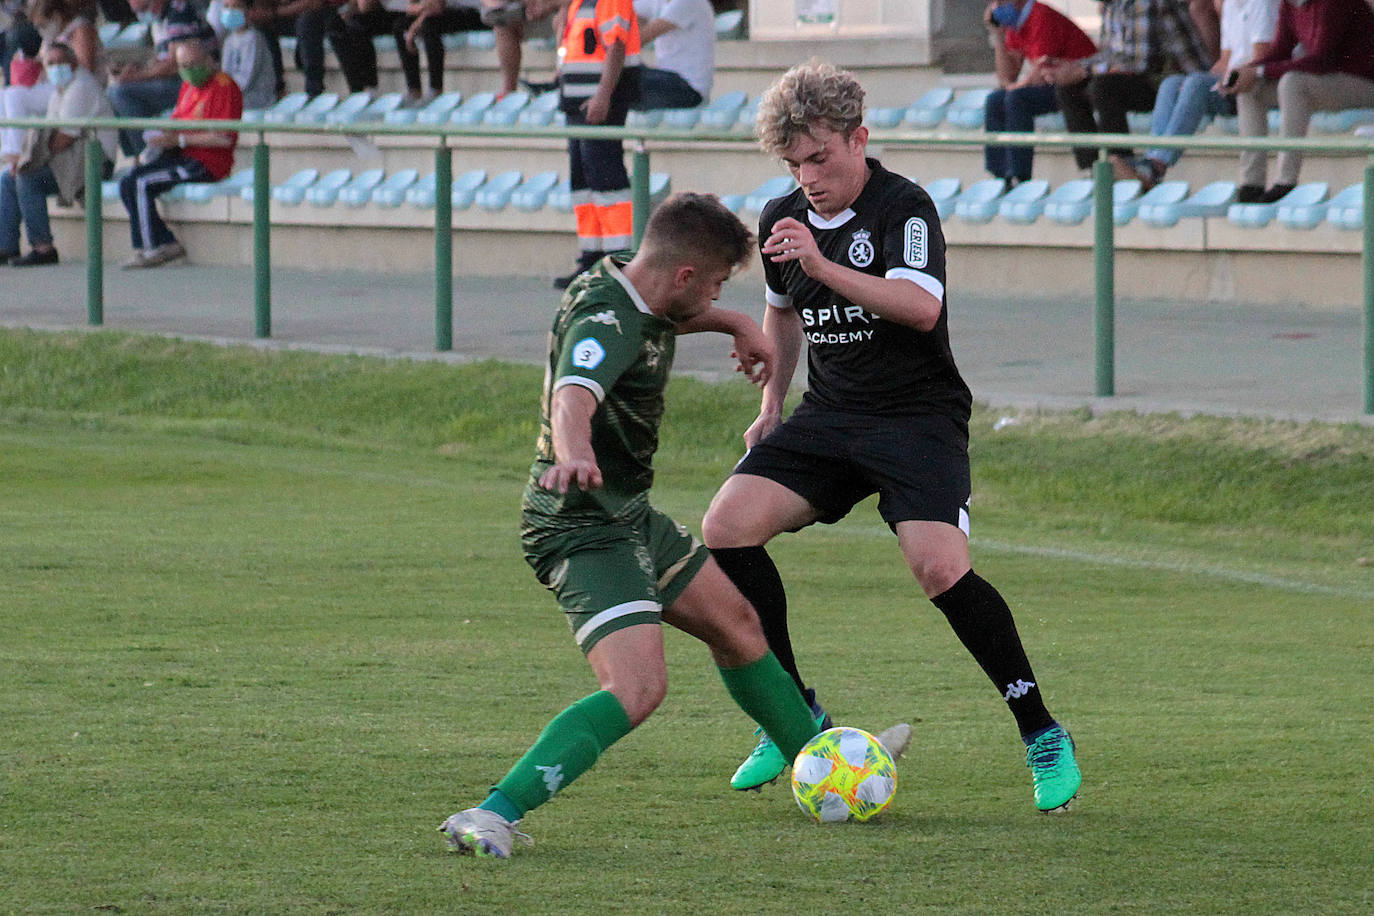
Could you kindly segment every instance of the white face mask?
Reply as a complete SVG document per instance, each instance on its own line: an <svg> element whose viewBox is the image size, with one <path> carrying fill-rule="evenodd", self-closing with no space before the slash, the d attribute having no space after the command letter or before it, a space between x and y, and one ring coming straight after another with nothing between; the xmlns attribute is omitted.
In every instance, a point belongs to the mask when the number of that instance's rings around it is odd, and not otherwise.
<svg viewBox="0 0 1374 916"><path fill-rule="evenodd" d="M46 71L49 82L57 89L62 89L71 83L74 77L74 70L71 64L64 63L57 63L46 66Z"/></svg>

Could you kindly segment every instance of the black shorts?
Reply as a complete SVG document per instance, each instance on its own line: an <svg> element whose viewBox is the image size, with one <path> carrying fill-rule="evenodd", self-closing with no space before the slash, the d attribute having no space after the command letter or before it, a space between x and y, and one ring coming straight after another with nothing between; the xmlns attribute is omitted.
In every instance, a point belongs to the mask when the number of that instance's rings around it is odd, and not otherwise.
<svg viewBox="0 0 1374 916"><path fill-rule="evenodd" d="M952 419L941 415L898 416L894 417L856 414L802 404L790 417L747 454L736 467L734 472L759 476L778 482L805 499L820 513L820 522L837 523L860 501L877 492L879 514L890 526L902 521L938 521L954 525L969 533L968 503L971 489L966 427Z"/></svg>

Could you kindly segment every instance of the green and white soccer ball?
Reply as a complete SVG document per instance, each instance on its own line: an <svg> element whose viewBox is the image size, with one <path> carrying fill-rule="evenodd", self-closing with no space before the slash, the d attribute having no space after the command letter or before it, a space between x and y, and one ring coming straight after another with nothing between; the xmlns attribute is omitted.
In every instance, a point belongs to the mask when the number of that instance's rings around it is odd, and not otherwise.
<svg viewBox="0 0 1374 916"><path fill-rule="evenodd" d="M890 754L873 735L860 729L849 727L835 727L814 736L801 750L793 763L792 784L794 796L800 808L821 822L867 821L891 805L897 785L896 766Z"/></svg>

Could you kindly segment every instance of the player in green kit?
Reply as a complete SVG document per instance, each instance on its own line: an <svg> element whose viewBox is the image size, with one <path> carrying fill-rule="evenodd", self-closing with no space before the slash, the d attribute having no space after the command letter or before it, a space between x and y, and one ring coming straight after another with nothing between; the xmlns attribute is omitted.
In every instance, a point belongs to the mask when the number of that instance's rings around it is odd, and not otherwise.
<svg viewBox="0 0 1374 916"><path fill-rule="evenodd" d="M558 714L480 805L452 815L439 828L457 851L504 858L510 854L521 819L591 767L601 753L647 718L665 697L667 681L660 621L668 623L706 643L732 698L766 730L789 760L819 730L797 686L771 653L755 613L697 539L647 502L666 388L678 334L711 330L731 335L739 370L760 386L770 377L774 349L752 318L712 305L728 277L751 256L754 242L751 232L712 195L679 194L660 205L647 225L641 247L632 259L609 255L577 279L564 295L551 332L537 456L522 501L522 542L526 557L541 582L553 592L601 687Z"/></svg>

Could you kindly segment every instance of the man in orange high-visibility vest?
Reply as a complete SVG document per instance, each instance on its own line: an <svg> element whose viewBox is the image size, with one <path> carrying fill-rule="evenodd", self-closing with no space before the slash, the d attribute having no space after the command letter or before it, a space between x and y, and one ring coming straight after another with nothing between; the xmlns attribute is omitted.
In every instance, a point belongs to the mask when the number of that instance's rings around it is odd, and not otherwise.
<svg viewBox="0 0 1374 916"><path fill-rule="evenodd" d="M559 55L559 78L561 105L569 125L596 125L623 126L629 109L639 96L641 66L639 29L632 0L570 0ZM576 275L598 261L605 253L630 247L633 234L632 195L620 140L569 139L570 181L579 246L579 268L554 282L558 288L566 287Z"/></svg>

